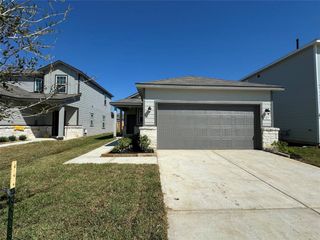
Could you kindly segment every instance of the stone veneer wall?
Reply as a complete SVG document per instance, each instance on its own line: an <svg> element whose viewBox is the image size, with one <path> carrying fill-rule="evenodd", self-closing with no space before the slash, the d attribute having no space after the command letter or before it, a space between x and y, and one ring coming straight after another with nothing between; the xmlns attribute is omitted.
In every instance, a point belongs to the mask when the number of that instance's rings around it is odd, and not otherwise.
<svg viewBox="0 0 320 240"><path fill-rule="evenodd" d="M271 148L271 144L274 142L278 142L279 138L279 128L269 127L264 127L260 130L262 130L262 148L265 149Z"/></svg>
<svg viewBox="0 0 320 240"><path fill-rule="evenodd" d="M65 134L64 139L71 139L81 137L84 135L84 131L82 126L65 126Z"/></svg>
<svg viewBox="0 0 320 240"><path fill-rule="evenodd" d="M26 135L28 139L31 139L44 137L51 137L52 129L52 127L50 126L19 126L25 129L21 130L17 130L16 131L15 126L0 126L0 136L3 136L8 137L12 135L18 137L21 135Z"/></svg>
<svg viewBox="0 0 320 240"><path fill-rule="evenodd" d="M142 126L138 129L140 129L140 136L146 135L151 141L150 147L154 149L157 149L157 127L155 126Z"/></svg>

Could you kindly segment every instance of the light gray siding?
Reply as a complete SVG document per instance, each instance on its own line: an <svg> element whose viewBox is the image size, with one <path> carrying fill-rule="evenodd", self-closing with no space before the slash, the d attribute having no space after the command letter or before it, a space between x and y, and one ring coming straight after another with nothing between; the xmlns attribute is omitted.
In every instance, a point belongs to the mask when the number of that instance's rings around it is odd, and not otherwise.
<svg viewBox="0 0 320 240"><path fill-rule="evenodd" d="M156 124L156 103L188 103L211 104L237 104L260 105L261 110L261 114L268 108L272 111L271 93L270 91L256 90L215 90L193 89L153 89L145 89L144 110L144 125L151 126ZM271 114L265 118L262 118L261 125L265 127L269 127L272 126L272 118ZM149 106L152 110L148 111Z"/></svg>
<svg viewBox="0 0 320 240"><path fill-rule="evenodd" d="M16 83L15 84L21 88L27 90L25 91L34 92L34 90L35 78L33 77L27 77L22 79Z"/></svg>
<svg viewBox="0 0 320 240"><path fill-rule="evenodd" d="M31 113L25 110L22 114L17 108L13 108L12 111L10 118L1 120L0 122L0 126L12 126L16 125L27 126L37 126L35 125L42 126L47 126L52 124L52 117L51 113L49 113L37 116L32 116L35 113ZM31 117L27 117L29 116L31 116Z"/></svg>
<svg viewBox="0 0 320 240"><path fill-rule="evenodd" d="M311 46L283 60L246 79L248 81L257 83L272 84L279 85L285 88L285 91L273 93L273 99L274 125L281 129L281 137L285 140L306 143L319 143L318 136L318 119L316 109L316 90L315 71L314 67L315 61L314 48Z"/></svg>
<svg viewBox="0 0 320 240"><path fill-rule="evenodd" d="M111 99L108 95L107 98L106 107L104 104L105 93L80 75L80 76L74 71L61 64L60 63L57 67L45 75L45 84L46 86L51 86L55 84L55 75L67 75L68 81L67 94L74 94L81 93L80 100L74 103L67 105L74 107L79 108L78 116L79 116L78 124L82 126L87 130L88 135L93 135L113 131L113 122L111 116L111 107L110 103ZM70 119L66 116L69 124L72 125L77 122L75 118L78 115L73 114ZM105 128L102 127L103 121L103 116L105 116ZM50 88L47 87L46 92L50 92ZM91 125L91 120L93 121L93 125ZM90 115L93 114L93 117Z"/></svg>
<svg viewBox="0 0 320 240"><path fill-rule="evenodd" d="M45 87L44 91L45 93L49 93L53 91L55 87L55 76L58 75L67 75L67 94L77 94L78 92L78 74L74 71L61 64L58 65L58 66L47 73L44 78L44 85Z"/></svg>
<svg viewBox="0 0 320 240"><path fill-rule="evenodd" d="M111 107L110 103L111 99L108 95L107 98L107 102L105 107L104 102L105 95L102 91L93 85L81 78L80 85L80 90L81 96L80 100L69 105L71 106L79 108L79 125L82 125L84 129L87 129L88 135L92 135L107 132L113 132L113 120L111 117ZM105 117L105 129L102 128L102 121L104 115ZM93 123L93 126L90 125L92 119ZM91 113L93 113L93 118L91 119Z"/></svg>

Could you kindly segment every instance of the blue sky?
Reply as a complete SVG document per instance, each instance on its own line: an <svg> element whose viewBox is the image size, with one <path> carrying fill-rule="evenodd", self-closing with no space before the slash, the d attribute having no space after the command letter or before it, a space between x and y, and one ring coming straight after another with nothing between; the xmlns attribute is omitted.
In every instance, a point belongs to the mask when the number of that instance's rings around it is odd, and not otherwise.
<svg viewBox="0 0 320 240"><path fill-rule="evenodd" d="M62 60L86 72L89 76L93 76L102 85L115 95L114 99L122 98L135 92L134 82L157 80L165 78L190 75L215 77L230 80L238 80L245 75L269 63L295 49L295 40L298 36L302 45L320 37L320 2L221 2L208 1L204 2L133 1L126 2L122 1L113 2L107 1L71 1L70 4L73 9L66 22L60 25L55 46L51 51L53 58Z"/></svg>

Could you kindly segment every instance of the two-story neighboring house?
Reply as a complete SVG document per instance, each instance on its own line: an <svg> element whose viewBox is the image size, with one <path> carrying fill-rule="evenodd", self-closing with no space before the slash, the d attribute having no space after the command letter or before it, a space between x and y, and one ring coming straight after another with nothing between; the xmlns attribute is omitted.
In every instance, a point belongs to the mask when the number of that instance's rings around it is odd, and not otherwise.
<svg viewBox="0 0 320 240"><path fill-rule="evenodd" d="M57 61L35 71L25 74L21 77L17 78L5 87L0 86L0 101L4 102L13 103L12 114L7 118L0 121L0 136L20 135L24 134L30 138L39 137L56 137L60 139L67 139L79 137L86 135L93 135L108 132L112 132L114 128L114 124L110 102L113 95L82 71L62 61ZM26 110L16 111L18 105L20 110L22 106L28 106ZM34 103L36 107L30 108Z"/></svg>
<svg viewBox="0 0 320 240"><path fill-rule="evenodd" d="M274 124L281 129L280 135L281 139L286 141L305 144L320 145L320 54L320 40L316 40L303 47L298 49L278 60L266 66L243 78L242 81L267 84L276 84L284 87L286 91L273 93L272 97L274 116Z"/></svg>

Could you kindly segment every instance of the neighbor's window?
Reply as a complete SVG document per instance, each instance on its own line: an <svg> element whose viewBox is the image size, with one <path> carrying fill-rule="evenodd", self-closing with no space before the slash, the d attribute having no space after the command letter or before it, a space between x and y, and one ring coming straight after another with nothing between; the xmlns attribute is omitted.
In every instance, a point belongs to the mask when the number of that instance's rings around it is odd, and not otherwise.
<svg viewBox="0 0 320 240"><path fill-rule="evenodd" d="M102 117L102 129L105 129L105 122L106 116L104 114Z"/></svg>
<svg viewBox="0 0 320 240"><path fill-rule="evenodd" d="M90 113L90 127L94 127L94 113Z"/></svg>
<svg viewBox="0 0 320 240"><path fill-rule="evenodd" d="M56 75L56 91L59 93L67 93L67 75Z"/></svg>
<svg viewBox="0 0 320 240"><path fill-rule="evenodd" d="M34 92L38 93L42 93L43 91L43 79L39 78L36 78L34 82Z"/></svg>
<svg viewBox="0 0 320 240"><path fill-rule="evenodd" d="M104 99L104 106L108 105L107 104L107 96L105 94Z"/></svg>

